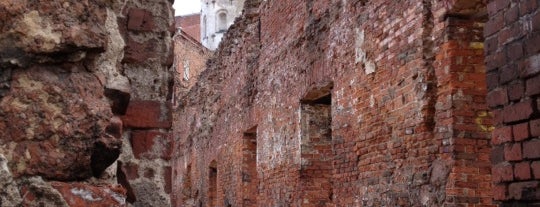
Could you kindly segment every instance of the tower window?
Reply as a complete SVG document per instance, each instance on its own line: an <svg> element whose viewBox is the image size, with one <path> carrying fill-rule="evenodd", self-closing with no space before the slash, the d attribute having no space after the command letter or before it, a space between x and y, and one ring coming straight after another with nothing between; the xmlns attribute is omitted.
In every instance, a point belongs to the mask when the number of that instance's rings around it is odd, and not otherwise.
<svg viewBox="0 0 540 207"><path fill-rule="evenodd" d="M227 13L225 12L220 12L218 15L218 26L217 24L218 28L219 33L220 32L225 32L223 31L227 30Z"/></svg>

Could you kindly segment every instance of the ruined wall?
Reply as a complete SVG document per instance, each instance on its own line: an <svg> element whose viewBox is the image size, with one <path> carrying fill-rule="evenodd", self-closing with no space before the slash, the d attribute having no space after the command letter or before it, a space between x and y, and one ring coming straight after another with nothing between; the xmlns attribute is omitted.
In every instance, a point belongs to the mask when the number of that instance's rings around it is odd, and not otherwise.
<svg viewBox="0 0 540 207"><path fill-rule="evenodd" d="M377 0L367 1L253 1L246 1L245 14L228 30L223 42L178 112L179 123L174 155L173 192L175 206L380 206L490 206L492 201L489 156L489 145L491 125L485 102L485 71L483 55L483 30L486 6L482 1L432 1L428 0L398 1ZM217 183L212 182L214 168L217 172ZM312 113L310 108L321 109L320 113Z"/></svg>
<svg viewBox="0 0 540 207"><path fill-rule="evenodd" d="M504 206L531 206L540 205L540 118L540 102L539 98L540 92L540 21L539 2L531 0L525 1L489 1L488 7L489 19L485 29L486 45L485 49L487 69L488 103L492 111L493 121L496 128L493 132L492 149L493 178L494 186L494 199Z"/></svg>
<svg viewBox="0 0 540 207"><path fill-rule="evenodd" d="M172 122L171 100L173 91L173 78L172 65L174 59L172 37L174 33L174 19L172 11L172 0L154 0L150 1L138 0L126 1L122 11L123 16L118 19L121 32L126 42L122 67L131 85L130 99L124 112L120 112L123 125L123 152L120 156L118 164L118 181L127 187L128 193L127 201L135 206L170 206L171 174L170 161L172 150L171 128Z"/></svg>
<svg viewBox="0 0 540 207"><path fill-rule="evenodd" d="M149 122L137 122L141 113L145 113L143 119L147 121L154 116L167 117L166 105L170 99L171 78L169 68L172 64L171 33L172 23L171 2L166 0L147 2L135 1L110 1L94 0L77 2L60 0L46 1L0 1L0 130L0 206L84 206L123 206L133 201L130 194L143 195L134 205L169 205L165 178L170 178L170 169L167 161L133 159L131 150L147 146L146 141L134 138L137 131L132 129L154 127ZM117 180L127 180L122 172L126 165L131 163L156 169L155 175L148 181L141 179L117 184ZM158 107L153 113L134 110L141 102ZM158 126L166 132L171 123ZM122 163L116 162L119 157Z"/></svg>
<svg viewBox="0 0 540 207"><path fill-rule="evenodd" d="M173 108L177 107L197 81L200 74L206 67L206 62L212 53L211 51L206 48L192 36L188 33L182 30L178 30L173 38L175 60L174 58L174 87Z"/></svg>
<svg viewBox="0 0 540 207"><path fill-rule="evenodd" d="M200 26L201 21L201 17L200 13L195 13L197 14L193 14L182 16L176 16L175 19L175 23L177 30L179 27L183 31L187 33L187 34L198 42L201 42L201 24Z"/></svg>

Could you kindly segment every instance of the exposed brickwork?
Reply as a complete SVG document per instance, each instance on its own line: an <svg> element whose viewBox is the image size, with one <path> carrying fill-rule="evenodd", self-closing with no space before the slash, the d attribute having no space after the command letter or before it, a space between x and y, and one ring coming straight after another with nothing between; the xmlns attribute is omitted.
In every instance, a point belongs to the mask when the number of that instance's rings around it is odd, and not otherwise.
<svg viewBox="0 0 540 207"><path fill-rule="evenodd" d="M489 113L486 101L487 87L497 88L499 76L491 76L497 83L486 83L484 59L483 18L486 8L482 1L382 1L263 1L246 1L245 13L229 30L216 54L208 63L208 67L183 101L174 124L177 145L173 160L173 192L175 205L198 206L241 206L244 198L256 196L258 206L492 206L492 198L509 196L508 186L498 186L492 191L490 163L490 134L494 130L492 122L519 119L530 116L527 111L514 116L504 111ZM256 126L258 191L246 195L243 170L244 134ZM323 89L329 85L331 120L326 128L319 113L312 122L306 122L303 100L315 100L324 96ZM503 106L509 99L507 89L490 93L490 106ZM514 167L502 161L496 179L513 180ZM504 160L505 152L514 159L521 159L522 148L500 148L502 156L491 156L495 160ZM324 138L329 128L331 132L329 145L307 145L305 137ZM505 133L493 141L499 143L513 142L512 126L498 130ZM214 160L217 164L217 197L213 192L209 167Z"/></svg>
<svg viewBox="0 0 540 207"><path fill-rule="evenodd" d="M539 179L535 174L538 168L537 163L540 158L540 136L536 119L540 116L538 104L538 96L540 92L540 64L538 64L538 54L540 50L538 46L540 34L538 28L539 23L538 18L540 11L537 0L511 1L491 0L488 4L489 19L485 28L486 45L489 45L485 50L488 75L487 76L489 94L487 101L493 112L502 115L502 119L495 119L494 124L497 129L493 131L493 144L492 157L499 157L504 154L503 159L496 159L493 168L493 180L496 186L494 199L500 202L501 206L520 205L529 205L534 206L540 204L540 189L538 185ZM499 151L502 146L505 151ZM500 92L505 91L506 96Z"/></svg>
<svg viewBox="0 0 540 207"><path fill-rule="evenodd" d="M134 206L170 206L170 166L169 162L174 145L171 140L172 114L173 74L172 67L174 58L172 37L175 31L172 7L173 1L168 0L146 1L130 1L126 1L122 9L122 15L118 19L121 30L121 34L126 44L123 58L121 62L123 71L130 83L130 100L126 105L125 113L119 114L123 123L123 151L119 159L123 163L118 170L123 176L118 176L118 182L126 186L128 190L127 202Z"/></svg>
<svg viewBox="0 0 540 207"><path fill-rule="evenodd" d="M200 27L201 20L201 16L198 12L197 14L193 14L181 16L176 16L175 19L175 25L177 29L180 28L180 30L184 32L199 43L201 42L201 25ZM180 48L186 51L190 49L184 48Z"/></svg>

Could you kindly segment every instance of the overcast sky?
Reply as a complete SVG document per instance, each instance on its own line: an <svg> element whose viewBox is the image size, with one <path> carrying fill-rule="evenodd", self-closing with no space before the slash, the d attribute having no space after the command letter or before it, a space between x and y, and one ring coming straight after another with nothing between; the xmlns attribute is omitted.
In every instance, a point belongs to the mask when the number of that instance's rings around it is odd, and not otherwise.
<svg viewBox="0 0 540 207"><path fill-rule="evenodd" d="M199 13L201 8L200 7L200 0L175 0L175 2L173 6L175 10L175 16L184 15L186 14Z"/></svg>

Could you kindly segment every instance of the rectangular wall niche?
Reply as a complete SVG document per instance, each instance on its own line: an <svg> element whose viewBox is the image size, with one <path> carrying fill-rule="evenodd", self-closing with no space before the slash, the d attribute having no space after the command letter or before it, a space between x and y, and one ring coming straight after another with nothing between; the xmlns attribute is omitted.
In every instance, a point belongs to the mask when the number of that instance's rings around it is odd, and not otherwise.
<svg viewBox="0 0 540 207"><path fill-rule="evenodd" d="M300 173L303 193L303 201L306 206L325 206L332 203L332 189L333 151L331 123L332 121L330 87L322 88L326 90L319 90L308 93L305 97L311 98L301 100L301 157L302 161Z"/></svg>
<svg viewBox="0 0 540 207"><path fill-rule="evenodd" d="M218 175L217 165L216 161L212 161L210 164L209 169L209 181L208 186L209 184L208 191L208 207L215 207L217 204L217 173Z"/></svg>
<svg viewBox="0 0 540 207"><path fill-rule="evenodd" d="M243 207L253 207L257 206L258 187L257 166L257 128L253 127L245 132L243 136L242 143L242 165L243 199Z"/></svg>

